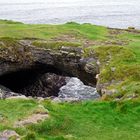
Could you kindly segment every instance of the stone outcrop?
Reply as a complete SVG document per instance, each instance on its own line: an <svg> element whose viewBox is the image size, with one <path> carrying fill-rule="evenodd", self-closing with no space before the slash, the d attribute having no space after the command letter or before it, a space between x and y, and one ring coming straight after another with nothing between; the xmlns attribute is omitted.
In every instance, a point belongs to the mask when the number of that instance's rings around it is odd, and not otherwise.
<svg viewBox="0 0 140 140"><path fill-rule="evenodd" d="M11 97L18 96L19 94L13 92L9 89L1 85L0 86L0 99L3 99Z"/></svg>
<svg viewBox="0 0 140 140"><path fill-rule="evenodd" d="M48 68L48 72L51 72L52 69L54 73L58 73L65 74L65 75L77 77L87 84L95 85L96 83L95 77L98 72L99 74L99 69L95 58L84 58L82 57L82 53L83 53L81 48L71 47L66 47L62 46L61 49L57 50L48 49L42 48L38 48L24 42L27 42L25 41L18 41L16 45L13 45L13 44L9 47L7 47L1 48L0 53L0 76L11 72L18 71L22 69L28 69L37 66L42 65L46 67L46 71Z"/></svg>
<svg viewBox="0 0 140 140"><path fill-rule="evenodd" d="M56 97L59 91L59 90L62 86L66 84L65 79L65 77L69 76L70 77L76 77L80 79L84 84L94 86L95 88L96 82L96 76L99 72L99 69L96 58L84 58L83 56L83 52L82 48L76 47L68 47L62 46L55 50L51 49L35 47L36 46L31 45L31 41L24 40L20 41L21 40L15 41L15 40L11 42L13 43L8 43L4 41L3 42L1 41L4 47L0 47L0 84L4 85L5 87L12 88L16 88L15 92L19 93L23 93L25 95L30 96L36 96L47 97L52 95ZM2 92L6 90L2 90L0 95L6 95ZM25 80L19 84L18 80ZM20 90L15 86L21 86ZM5 77L8 82L4 81ZM10 81L12 85L10 87ZM24 87L21 87L23 83ZM28 84L25 83L28 82ZM50 73L52 74L47 74ZM13 76L11 75L14 74ZM31 80L33 81L28 81ZM13 92L8 92L11 93Z"/></svg>
<svg viewBox="0 0 140 140"><path fill-rule="evenodd" d="M100 97L96 90L96 88L92 88L94 87L84 85L82 81L81 81L77 78L67 78L67 84L63 86L60 88L60 92L58 93L60 100L64 100L68 101L70 100L75 101L82 100L86 100L93 99L91 100L98 99Z"/></svg>

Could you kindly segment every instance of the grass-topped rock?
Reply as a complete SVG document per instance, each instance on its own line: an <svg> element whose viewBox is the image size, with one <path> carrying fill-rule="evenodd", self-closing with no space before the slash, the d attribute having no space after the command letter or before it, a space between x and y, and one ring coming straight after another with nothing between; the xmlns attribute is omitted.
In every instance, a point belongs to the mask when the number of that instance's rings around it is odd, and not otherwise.
<svg viewBox="0 0 140 140"><path fill-rule="evenodd" d="M122 29L115 29L89 24L79 24L74 22L70 22L62 25L48 25L44 24L40 25L34 24L23 24L18 22L1 20L0 24L0 99L0 140L4 136L13 139L19 138L22 140L112 140L116 140L120 139L125 140L138 140L140 136L140 123L139 119L140 113L140 44L140 31L134 28ZM101 96L97 100L62 102L59 100L46 97L58 92L59 88L66 83L67 76L74 76L79 78L86 84L96 87ZM20 92L29 97L19 96ZM42 97L36 98L32 98L37 95ZM75 86L72 81L72 86ZM19 93L12 92L14 91L19 92Z"/></svg>
<svg viewBox="0 0 140 140"><path fill-rule="evenodd" d="M77 59L82 58L85 62L85 58L94 58L95 60L90 59L88 66L89 67L88 71L95 73L92 68L89 70L92 65L96 67L97 62L100 67L100 73L101 74L97 75L98 81L97 87L103 96L103 94L111 95L111 97L135 97L139 96L139 70L140 60L139 43L140 45L139 31L135 29L118 29L106 28L101 26L97 26L89 24L79 24L72 22L67 23L63 25L40 25L22 24L17 22L7 21L1 21L0 26L2 29L0 32L0 46L1 50L0 55L1 59L7 59L7 61L11 61L20 63L19 67L23 65L25 66L33 64L32 62L50 63L50 64L54 63L50 59L50 57L55 57L55 62L55 66L57 66L61 69L65 70L65 72L73 74L74 68L69 68L70 64L66 66L62 63L61 59L62 55L66 59L64 60L72 58ZM51 50L51 56L45 55L50 53ZM80 73L74 72L77 76ZM95 75L90 79L95 78ZM66 70L64 67L67 67ZM42 55L38 55L42 53ZM85 66L85 70L87 69Z"/></svg>

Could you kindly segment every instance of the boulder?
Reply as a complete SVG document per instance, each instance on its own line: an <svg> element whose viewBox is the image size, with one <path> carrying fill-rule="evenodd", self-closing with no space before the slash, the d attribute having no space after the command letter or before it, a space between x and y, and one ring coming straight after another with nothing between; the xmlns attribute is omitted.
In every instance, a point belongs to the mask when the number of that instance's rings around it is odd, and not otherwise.
<svg viewBox="0 0 140 140"><path fill-rule="evenodd" d="M99 98L101 96L97 93L96 88L89 86L84 85L82 81L81 81L77 78L70 78L68 79L67 80L67 84L63 86L60 88L60 92L57 94L60 96L58 96L61 100L70 101L86 100L90 100L90 99L94 100Z"/></svg>

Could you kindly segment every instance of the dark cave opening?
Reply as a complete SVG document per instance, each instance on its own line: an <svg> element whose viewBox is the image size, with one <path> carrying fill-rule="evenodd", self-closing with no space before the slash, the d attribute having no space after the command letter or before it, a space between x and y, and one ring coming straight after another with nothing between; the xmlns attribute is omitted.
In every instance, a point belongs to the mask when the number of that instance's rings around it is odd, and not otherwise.
<svg viewBox="0 0 140 140"><path fill-rule="evenodd" d="M6 74L0 77L0 84L10 89L15 92L17 92L22 89L27 87L29 85L36 80L37 80L37 79L39 75L37 71L33 69L28 69L26 70L22 70Z"/></svg>
<svg viewBox="0 0 140 140"><path fill-rule="evenodd" d="M37 65L30 68L24 69L19 70L14 72L10 72L4 75L0 76L0 85L1 85L9 89L13 92L22 94L28 96L36 96L41 97L54 96L58 96L59 88L65 84L64 75L66 75L54 67L47 65ZM58 83L59 82L61 83Z"/></svg>
<svg viewBox="0 0 140 140"><path fill-rule="evenodd" d="M9 89L13 92L21 94L26 96L39 97L43 97L58 96L59 91L62 86L66 84L66 77L73 77L75 76L70 74L63 71L62 71L52 66L48 65L39 64L35 64L35 65L29 68L24 68L13 72L13 71L0 76L0 85L1 85ZM84 76L86 77L81 76L79 76L84 78L80 80L84 82L84 84L86 84L94 79L89 75L88 74ZM87 83L84 81L88 80L88 82Z"/></svg>

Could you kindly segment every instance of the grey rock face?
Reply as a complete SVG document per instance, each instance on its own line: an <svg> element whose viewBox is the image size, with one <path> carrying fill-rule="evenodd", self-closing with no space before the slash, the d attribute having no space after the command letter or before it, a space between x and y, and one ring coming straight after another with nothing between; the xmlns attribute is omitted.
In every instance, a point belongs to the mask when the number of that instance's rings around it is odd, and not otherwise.
<svg viewBox="0 0 140 140"><path fill-rule="evenodd" d="M96 88L90 86L84 85L84 83L77 78L73 77L71 78L49 73L47 73L42 76L34 83L28 87L24 88L26 89L22 89L19 92L25 95L27 95L26 96L12 92L8 89L2 86L0 88L0 99L8 98L9 99L13 99L17 98L24 99L29 99L25 96L42 97L45 98L51 96L58 96L53 99L53 101L70 101L89 100L94 100L99 98L100 97L96 90Z"/></svg>
<svg viewBox="0 0 140 140"><path fill-rule="evenodd" d="M9 89L1 85L0 86L0 99L3 99L14 96L18 96L19 94L13 92Z"/></svg>
<svg viewBox="0 0 140 140"><path fill-rule="evenodd" d="M94 99L98 99L100 97L96 90L96 88L92 88L94 87L84 85L82 81L81 81L77 78L71 78L67 79L67 84L64 86L60 88L60 92L58 93L59 95L58 97L63 100L85 100Z"/></svg>
<svg viewBox="0 0 140 140"><path fill-rule="evenodd" d="M24 95L31 96L44 97L53 96L51 95L57 96L57 92L58 93L60 88L66 84L65 77L60 75L63 75L71 77L76 77L80 79L78 85L78 79L75 84L82 89L79 90L75 88L77 87L72 86L76 92L73 94L71 90L70 91L72 95L71 96L78 99L85 98L94 98L97 94L92 92L96 89L83 85L85 84L95 86L96 84L96 76L99 72L99 67L98 67L96 58L83 58L82 52L83 54L82 48L70 47L61 46L60 49L56 50L42 48L38 48L25 41L19 42L21 41L15 41L14 45L9 46L4 48L0 50L0 77L4 76L9 74L16 73L19 71L23 71L37 69L41 69L43 73L39 74L39 77L35 77L38 78L34 82L18 91L18 93L23 93ZM0 98L6 98L10 96L16 96L16 93L14 93L8 90L4 90L3 88L0 88ZM55 74L50 74L50 73L54 73ZM75 79L74 83L77 80Z"/></svg>
<svg viewBox="0 0 140 140"><path fill-rule="evenodd" d="M46 65L46 70L48 66L56 69L56 71L61 71L61 72L66 74L69 76L77 77L87 84L94 85L96 84L96 79L95 77L98 72L99 74L99 69L97 64L96 63L97 60L94 58L83 58L82 55L82 50L81 48L71 47L67 47L63 46L59 48L62 48L58 50L54 50L42 48L38 48L33 46L28 43L21 42L19 41L17 46L12 46L5 48L0 51L0 76L8 73L13 72L19 71L25 69L29 69L37 65L37 64L42 65Z"/></svg>

